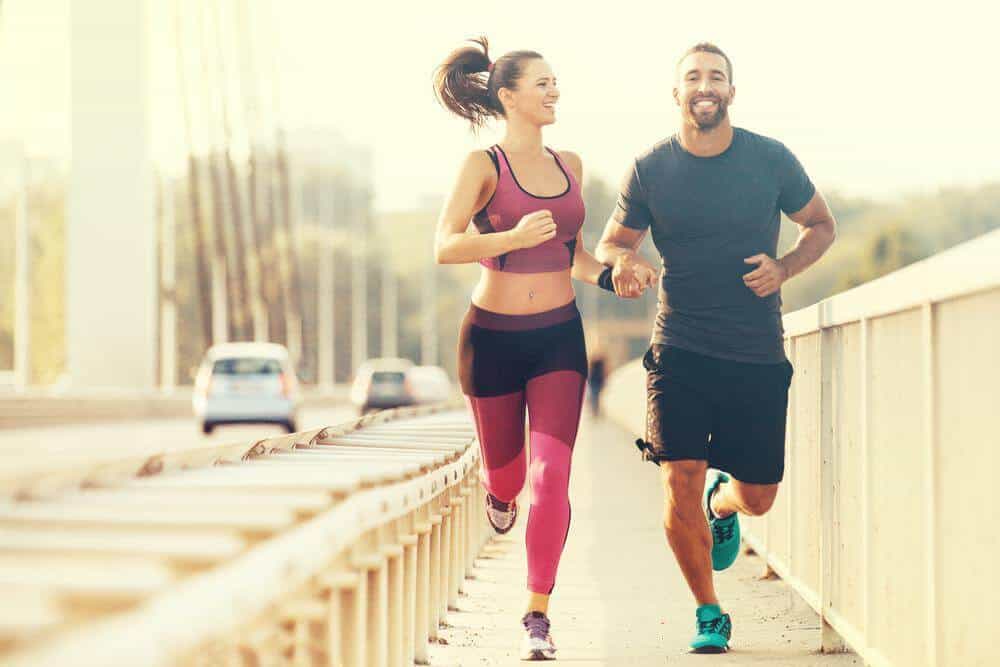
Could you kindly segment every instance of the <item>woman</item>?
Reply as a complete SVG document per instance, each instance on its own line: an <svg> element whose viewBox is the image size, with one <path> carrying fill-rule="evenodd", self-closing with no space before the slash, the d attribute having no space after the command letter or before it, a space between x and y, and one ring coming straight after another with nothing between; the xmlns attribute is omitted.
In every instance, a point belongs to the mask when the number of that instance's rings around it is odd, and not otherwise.
<svg viewBox="0 0 1000 667"><path fill-rule="evenodd" d="M526 631L522 659L553 659L555 650L549 631L548 604L570 521L568 491L571 457L583 400L588 365L583 330L570 278L611 289L611 272L583 248L581 232L585 211L581 194L582 164L577 154L545 148L542 139L542 128L553 123L559 94L554 74L540 53L518 50L491 62L485 37L451 53L434 75L435 92L444 106L479 129L492 117L505 120L504 140L487 150L469 153L440 217L436 237L436 262L445 264L479 262L483 267L458 339L460 383L474 415L482 453L487 516L498 534L511 530L517 515L516 499L529 473L533 498L526 531L529 601L522 623ZM525 408L530 421L530 462L526 462L524 436ZM472 219L476 231L467 231Z"/></svg>

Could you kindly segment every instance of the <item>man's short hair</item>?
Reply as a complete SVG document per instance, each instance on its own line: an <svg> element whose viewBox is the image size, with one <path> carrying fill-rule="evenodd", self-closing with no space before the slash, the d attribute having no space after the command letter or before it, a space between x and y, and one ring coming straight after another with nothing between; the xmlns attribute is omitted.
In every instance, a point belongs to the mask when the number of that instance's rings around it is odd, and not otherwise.
<svg viewBox="0 0 1000 667"><path fill-rule="evenodd" d="M731 86L733 82L733 69L732 64L728 56L717 46L709 42L701 42L688 49L679 59L676 66L678 77L680 74L679 69L680 65L686 57L694 53L702 52L715 54L721 56L725 61L727 66L729 82Z"/></svg>

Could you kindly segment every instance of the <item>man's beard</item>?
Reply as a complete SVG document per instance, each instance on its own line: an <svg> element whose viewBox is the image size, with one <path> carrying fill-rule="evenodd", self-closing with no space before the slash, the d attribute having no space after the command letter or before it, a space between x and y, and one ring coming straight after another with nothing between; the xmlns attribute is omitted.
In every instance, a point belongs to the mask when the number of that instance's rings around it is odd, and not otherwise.
<svg viewBox="0 0 1000 667"><path fill-rule="evenodd" d="M720 98L708 98L716 102L717 106L714 114L707 117L694 111L693 107L693 102L689 102L685 107L685 115L688 121L700 130L705 132L713 130L727 118L728 112L728 101Z"/></svg>

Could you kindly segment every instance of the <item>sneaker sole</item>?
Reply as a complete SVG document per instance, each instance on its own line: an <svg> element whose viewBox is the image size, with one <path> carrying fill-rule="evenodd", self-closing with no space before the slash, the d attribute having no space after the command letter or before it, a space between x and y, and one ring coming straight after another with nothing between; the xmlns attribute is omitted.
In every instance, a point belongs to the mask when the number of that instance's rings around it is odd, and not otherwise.
<svg viewBox="0 0 1000 667"><path fill-rule="evenodd" d="M728 647L710 646L705 646L691 649L690 653L695 654L722 654L728 652Z"/></svg>
<svg viewBox="0 0 1000 667"><path fill-rule="evenodd" d="M487 513L487 519L496 534L501 535L506 534L512 530L516 524L518 513L517 508L515 504L514 517L511 522L510 526L504 529L498 528L490 519Z"/></svg>
<svg viewBox="0 0 1000 667"><path fill-rule="evenodd" d="M554 660L556 656L552 655L546 655L546 652L541 650L533 650L530 656L521 658L522 661L541 661Z"/></svg>

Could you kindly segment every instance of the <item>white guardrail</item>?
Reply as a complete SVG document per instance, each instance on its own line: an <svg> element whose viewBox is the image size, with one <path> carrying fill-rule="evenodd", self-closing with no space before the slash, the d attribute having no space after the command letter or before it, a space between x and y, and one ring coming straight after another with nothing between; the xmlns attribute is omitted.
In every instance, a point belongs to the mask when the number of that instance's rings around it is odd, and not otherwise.
<svg viewBox="0 0 1000 667"><path fill-rule="evenodd" d="M12 499L0 502L0 664L22 667L79 665L124 666L278 665L395 666L426 662L429 644L463 587L474 558L492 534L485 522L474 428L464 408L408 408L371 415L350 424L251 443L164 455L81 472L72 491L40 479L35 486L5 490Z"/></svg>
<svg viewBox="0 0 1000 667"><path fill-rule="evenodd" d="M997 557L1000 549L991 492L1000 438L1000 230L785 317L786 351L796 370L790 396L785 479L773 509L762 518L742 519L744 540L821 615L824 623L822 650L836 650L842 639L870 665L975 667L998 664L991 640L999 630L993 602L1000 597ZM633 362L613 374L604 396L607 413L638 434L645 425L645 377L640 362Z"/></svg>

